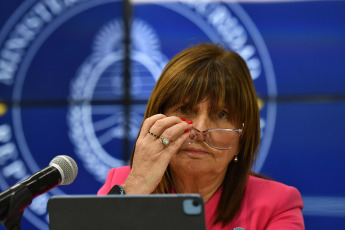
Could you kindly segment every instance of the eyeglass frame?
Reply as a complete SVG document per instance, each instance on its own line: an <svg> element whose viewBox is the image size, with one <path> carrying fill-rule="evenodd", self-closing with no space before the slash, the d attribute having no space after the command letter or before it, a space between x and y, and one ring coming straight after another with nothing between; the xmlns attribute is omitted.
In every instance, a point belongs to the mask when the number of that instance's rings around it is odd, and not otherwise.
<svg viewBox="0 0 345 230"><path fill-rule="evenodd" d="M238 134L237 137L237 138L243 133L244 123L242 123L242 129L233 129L215 128L202 131L199 130L194 127L190 128L197 131L196 135L195 135L194 139L190 139L192 140L185 145L190 145L197 137L200 134L198 133L208 133L212 131L218 130L222 130L226 131L235 132ZM232 146L225 148L221 148L213 146L208 142L207 134L205 136L205 142L212 148L220 150L226 150L230 149L234 146L235 142Z"/></svg>

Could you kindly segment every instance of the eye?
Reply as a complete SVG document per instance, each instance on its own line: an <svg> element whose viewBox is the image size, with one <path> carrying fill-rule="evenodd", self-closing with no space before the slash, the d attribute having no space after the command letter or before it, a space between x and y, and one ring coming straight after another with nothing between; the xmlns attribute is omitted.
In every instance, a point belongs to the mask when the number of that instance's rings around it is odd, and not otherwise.
<svg viewBox="0 0 345 230"><path fill-rule="evenodd" d="M181 114L190 114L191 111L190 110L189 108L188 110L186 106L180 106L177 108L177 112L179 112Z"/></svg>
<svg viewBox="0 0 345 230"><path fill-rule="evenodd" d="M226 111L223 110L217 114L217 117L221 119L227 118L227 114L228 115Z"/></svg>

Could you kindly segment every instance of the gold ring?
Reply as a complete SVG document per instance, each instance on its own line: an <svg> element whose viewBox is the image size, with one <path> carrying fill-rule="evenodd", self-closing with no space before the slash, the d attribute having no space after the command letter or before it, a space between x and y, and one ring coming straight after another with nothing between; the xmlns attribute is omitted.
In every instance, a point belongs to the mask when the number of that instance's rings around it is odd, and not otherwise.
<svg viewBox="0 0 345 230"><path fill-rule="evenodd" d="M154 137L158 138L158 136L150 131L147 132Z"/></svg>

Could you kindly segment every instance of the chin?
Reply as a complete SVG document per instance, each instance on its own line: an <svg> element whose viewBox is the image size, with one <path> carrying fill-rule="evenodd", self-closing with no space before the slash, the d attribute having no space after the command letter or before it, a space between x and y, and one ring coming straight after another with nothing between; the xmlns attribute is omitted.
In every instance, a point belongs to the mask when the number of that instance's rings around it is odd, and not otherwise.
<svg viewBox="0 0 345 230"><path fill-rule="evenodd" d="M184 173L206 173L210 171L211 170L210 159L206 160L207 159L200 159L200 157L192 157L187 156L183 157L177 157L171 161L170 166L174 171L180 171Z"/></svg>

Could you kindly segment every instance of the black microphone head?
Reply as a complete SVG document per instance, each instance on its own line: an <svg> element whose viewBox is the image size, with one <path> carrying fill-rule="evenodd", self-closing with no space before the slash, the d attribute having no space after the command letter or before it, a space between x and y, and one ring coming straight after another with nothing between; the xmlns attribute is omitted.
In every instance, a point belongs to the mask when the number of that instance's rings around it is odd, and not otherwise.
<svg viewBox="0 0 345 230"><path fill-rule="evenodd" d="M49 165L54 167L60 172L61 176L61 181L60 185L67 185L72 183L76 177L78 172L78 167L75 161L70 157L66 155L61 155L54 158L53 158Z"/></svg>

